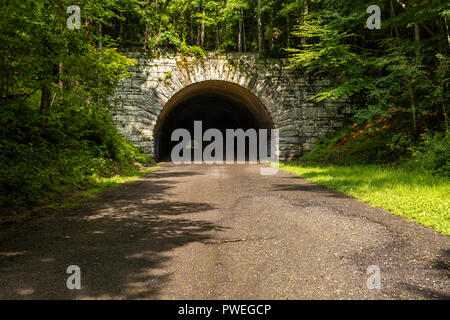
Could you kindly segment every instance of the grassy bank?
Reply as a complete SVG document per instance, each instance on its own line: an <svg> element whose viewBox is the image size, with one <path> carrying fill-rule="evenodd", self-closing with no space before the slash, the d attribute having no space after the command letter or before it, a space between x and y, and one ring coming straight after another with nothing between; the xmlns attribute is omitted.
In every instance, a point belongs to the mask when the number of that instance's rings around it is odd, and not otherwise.
<svg viewBox="0 0 450 320"><path fill-rule="evenodd" d="M307 165L296 163L286 163L280 165L280 169L296 173L300 176L314 182L367 202L372 205L383 208L397 215L433 228L442 234L450 235L450 191L448 178L425 174L419 171L412 171L400 168L383 166L371 166L359 165L347 166L325 165Z"/></svg>
<svg viewBox="0 0 450 320"><path fill-rule="evenodd" d="M41 115L36 96L24 103L12 103L0 109L0 217L16 215L26 211L56 203L72 194L111 184L120 177L134 176L138 169L152 166L153 160L147 155L142 153L119 134L108 109L97 106L95 112L89 109L93 107L88 104L80 106L62 105L50 116ZM86 108L86 114L78 109Z"/></svg>
<svg viewBox="0 0 450 320"><path fill-rule="evenodd" d="M80 192L76 194L64 201L53 205L55 207L64 207L64 208L77 206L79 203L90 196L92 196L114 188L122 184L129 183L134 181L147 174L156 170L161 167L155 165L155 166L146 167L142 166L137 167L129 168L119 174L109 177L102 177L95 175L92 178L94 182L87 190Z"/></svg>
<svg viewBox="0 0 450 320"><path fill-rule="evenodd" d="M102 177L95 174L90 177L90 183L81 190L73 190L60 195L60 197L48 202L48 204L17 212L9 212L8 215L5 211L0 217L0 225L5 224L10 224L22 221L36 214L40 214L40 212L45 212L49 209L64 209L77 207L92 196L114 188L126 183L132 182L159 168L159 166L143 166L135 164L136 166L124 168L117 174L107 177Z"/></svg>

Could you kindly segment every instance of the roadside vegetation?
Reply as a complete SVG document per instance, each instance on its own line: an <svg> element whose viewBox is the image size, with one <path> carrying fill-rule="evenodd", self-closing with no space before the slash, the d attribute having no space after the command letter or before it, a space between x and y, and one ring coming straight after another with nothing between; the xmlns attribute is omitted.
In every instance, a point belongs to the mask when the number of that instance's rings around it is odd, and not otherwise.
<svg viewBox="0 0 450 320"><path fill-rule="evenodd" d="M397 215L433 228L437 231L450 236L450 150L449 133L430 132L426 130L415 140L408 138L404 138L407 131L398 127L402 122L398 119L396 124L382 130L378 129L386 125L381 121L372 126L355 124L341 131L330 137L322 139L317 143L314 149L295 162L281 164L280 169L293 172L306 179L370 203L371 205L383 208Z"/></svg>
<svg viewBox="0 0 450 320"><path fill-rule="evenodd" d="M85 183L80 183L75 186L69 183L65 184L62 188L49 191L42 192L43 196L33 205L23 206L16 210L5 210L0 217L0 224L7 225L22 221L36 215L40 215L42 212L47 213L51 210L76 207L88 200L93 196L114 188L123 184L132 182L158 169L158 165L142 165L135 162L133 166L123 167L118 170L116 174L104 175L93 174L87 178Z"/></svg>
<svg viewBox="0 0 450 320"><path fill-rule="evenodd" d="M0 23L0 221L13 221L43 207L59 206L63 201L83 192L93 193L126 181L144 172L153 165L152 159L142 153L120 136L112 120L111 107L108 99L119 80L127 76L127 67L135 62L118 53L113 40L107 37L101 39L91 36L95 26L86 27L83 31L66 29L65 24L66 18L65 7L53 1L27 1L20 2L3 2L0 6L2 13ZM92 18L107 12L98 7L92 13Z"/></svg>
<svg viewBox="0 0 450 320"><path fill-rule="evenodd" d="M208 52L257 52L261 58L289 58L293 67L303 76L323 77L334 80L332 86L310 98L318 104L333 100L349 100L354 102L355 114L344 129L328 139L319 141L315 149L300 159L302 164L307 163L315 170L326 170L324 165L330 165L327 176L336 175L336 182L345 166L367 170L378 176L377 170L392 174L392 184L399 180L397 192L404 190L413 198L415 188L432 185L440 188L423 192L438 202L427 207L417 196L417 208L401 206L402 214L448 233L448 217L436 208L448 194L449 155L448 110L449 100L450 12L447 0L426 1L378 0L369 4L379 6L382 13L381 30L367 28L367 2L360 0L182 0L147 1L133 0L84 0L77 3L81 10L80 29L70 30L67 25L67 8L74 3L68 0L0 1L0 158L0 216L18 214L25 210L54 203L70 194L98 186L98 179L126 176L136 168L152 167L152 161L120 136L112 121L110 97L119 80L128 76L127 67L137 62L126 58L125 51L143 51L151 57L168 50L187 55L201 56ZM371 178L368 174L366 184L359 180L354 196L377 198L376 203L388 207L380 202L382 189L388 194L389 184L374 184L378 189L369 189ZM334 186L349 192L343 182ZM397 210L391 202L389 210Z"/></svg>
<svg viewBox="0 0 450 320"><path fill-rule="evenodd" d="M359 165L345 166L309 164L292 162L280 165L280 169L289 171L314 182L367 202L374 206L383 208L397 215L435 229L445 235L450 235L450 199L449 180L443 177L427 174L420 171L413 171L399 167L367 165Z"/></svg>
<svg viewBox="0 0 450 320"><path fill-rule="evenodd" d="M342 130L317 141L314 148L296 162L282 165L282 169L294 172L310 180L386 209L398 215L431 227L444 234L450 235L450 139L448 119L449 93L449 58L450 46L448 26L450 18L448 1L411 1L389 0L373 2L384 12L380 29L371 30L362 27L367 3L362 1L349 1L344 4L340 1L316 2L314 8L295 26L293 34L300 44L297 48L290 48L292 67L307 74L334 77L335 83L329 88L316 94L311 100L317 103L341 99L353 99L357 107L353 117L349 119Z"/></svg>

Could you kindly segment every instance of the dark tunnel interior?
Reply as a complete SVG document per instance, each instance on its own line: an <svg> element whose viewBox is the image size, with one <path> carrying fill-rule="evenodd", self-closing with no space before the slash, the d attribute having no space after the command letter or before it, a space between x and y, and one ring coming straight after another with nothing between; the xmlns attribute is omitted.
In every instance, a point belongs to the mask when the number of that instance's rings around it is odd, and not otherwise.
<svg viewBox="0 0 450 320"><path fill-rule="evenodd" d="M238 85L222 81L206 81L189 86L178 93L167 103L162 112L155 127L154 142L155 153L157 161L170 161L171 152L174 146L178 144L178 141L171 141L171 137L174 130L182 128L187 129L190 133L193 140L194 138L194 121L202 121L202 133L209 129L219 129L225 138L225 133L226 129L242 129L245 131L248 129L273 129L273 123L267 111L261 102L249 91ZM248 153L249 148L246 140L246 150ZM203 142L203 147L210 142ZM224 157L226 157L226 151L224 147Z"/></svg>

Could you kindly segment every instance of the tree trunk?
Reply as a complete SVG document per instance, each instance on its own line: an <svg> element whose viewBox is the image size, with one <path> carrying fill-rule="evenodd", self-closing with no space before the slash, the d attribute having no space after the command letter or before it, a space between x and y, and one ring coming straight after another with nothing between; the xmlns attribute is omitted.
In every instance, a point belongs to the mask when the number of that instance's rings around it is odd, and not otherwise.
<svg viewBox="0 0 450 320"><path fill-rule="evenodd" d="M287 17L287 30L286 41L287 39L286 43L288 49L290 46L290 16L288 12Z"/></svg>
<svg viewBox="0 0 450 320"><path fill-rule="evenodd" d="M261 13L262 8L262 4L261 1L263 0L258 0L257 4L258 8L258 15L257 19L258 19L257 23L258 37L258 48L259 54L260 56L264 56L264 36L262 20L262 11Z"/></svg>
<svg viewBox="0 0 450 320"><path fill-rule="evenodd" d="M413 132L415 133L417 130L416 110L416 101L412 87L408 79L406 79L410 96L411 108L412 117L413 123Z"/></svg>
<svg viewBox="0 0 450 320"><path fill-rule="evenodd" d="M191 41L190 42L192 46L194 43L194 27L193 10L191 6L190 19L190 39Z"/></svg>
<svg viewBox="0 0 450 320"><path fill-rule="evenodd" d="M411 106L411 110L413 123L413 131L416 132L417 128L417 123L416 108L417 104L416 103L416 99L411 83L408 79L406 79L410 95ZM419 45L420 39L420 28L418 23L417 22L414 26L414 41L417 47L416 46L416 51L415 53L417 57L421 54Z"/></svg>
<svg viewBox="0 0 450 320"><path fill-rule="evenodd" d="M199 46L201 45L201 24L199 23L197 23L197 40L196 45Z"/></svg>
<svg viewBox="0 0 450 320"><path fill-rule="evenodd" d="M63 64L64 63L60 62L58 68L58 77L59 79L58 84L61 90L62 90L64 85L63 82L62 78L63 70Z"/></svg>
<svg viewBox="0 0 450 320"><path fill-rule="evenodd" d="M149 31L149 26L147 22L145 26L144 37L144 43L143 48L145 52L146 52L148 48L147 43L148 45Z"/></svg>
<svg viewBox="0 0 450 320"><path fill-rule="evenodd" d="M101 38L102 36L102 25L100 22L98 25L98 31L100 39L99 40L99 49L102 49L103 45Z"/></svg>
<svg viewBox="0 0 450 320"><path fill-rule="evenodd" d="M447 133L449 129L448 118L446 110L446 106L445 102L441 99L441 105L444 118L444 122Z"/></svg>
<svg viewBox="0 0 450 320"><path fill-rule="evenodd" d="M390 12L391 18L395 18L396 14L395 16L395 10L393 5L393 1L391 0L390 0ZM396 35L396 38L400 38L400 37L397 25L395 23L393 27Z"/></svg>
<svg viewBox="0 0 450 320"><path fill-rule="evenodd" d="M246 42L245 27L245 23L244 19L243 10L244 9L240 8L240 15L242 23L242 39L243 47L243 51L246 52Z"/></svg>
<svg viewBox="0 0 450 320"><path fill-rule="evenodd" d="M241 53L242 51L242 29L243 31L242 24L242 18L240 13L239 20L239 25L238 42L238 52ZM240 9L239 7L239 12L241 13Z"/></svg>
<svg viewBox="0 0 450 320"><path fill-rule="evenodd" d="M42 115L46 116L50 113L51 99L51 87L52 79L56 79L58 75L58 70L57 65L52 61L54 60L49 60L41 72L39 78L41 78L41 92L40 111ZM47 40L44 40L43 47L43 55L47 57L52 50L51 45L50 45Z"/></svg>
<svg viewBox="0 0 450 320"><path fill-rule="evenodd" d="M205 14L205 10L204 6L202 10L203 18L202 16L201 31L201 46L203 49L205 42L205 20L204 18Z"/></svg>
<svg viewBox="0 0 450 320"><path fill-rule="evenodd" d="M304 0L303 14L303 18L305 18L308 14L309 16L309 8L307 0ZM306 39L302 37L300 40L300 41L302 45L306 45L307 43L306 44Z"/></svg>
<svg viewBox="0 0 450 320"><path fill-rule="evenodd" d="M420 27L418 23L417 22L414 26L414 41L416 45L416 56L420 56L421 53L419 45L420 43Z"/></svg>
<svg viewBox="0 0 450 320"><path fill-rule="evenodd" d="M446 29L447 41L449 48L450 46L450 37L449 28L446 16L444 16L444 21Z"/></svg>
<svg viewBox="0 0 450 320"><path fill-rule="evenodd" d="M218 50L220 45L220 32L219 27L220 26L216 25L216 47L215 45L216 50Z"/></svg>
<svg viewBox="0 0 450 320"><path fill-rule="evenodd" d="M123 22L124 21L120 20L119 38L119 41L122 42L123 40L124 29Z"/></svg>
<svg viewBox="0 0 450 320"><path fill-rule="evenodd" d="M274 47L273 29L273 10L271 10L269 18L269 41L270 49L273 49Z"/></svg>
<svg viewBox="0 0 450 320"><path fill-rule="evenodd" d="M50 85L48 81L44 81L41 86L41 95L40 110L42 115L48 115L50 110L51 98L51 89Z"/></svg>

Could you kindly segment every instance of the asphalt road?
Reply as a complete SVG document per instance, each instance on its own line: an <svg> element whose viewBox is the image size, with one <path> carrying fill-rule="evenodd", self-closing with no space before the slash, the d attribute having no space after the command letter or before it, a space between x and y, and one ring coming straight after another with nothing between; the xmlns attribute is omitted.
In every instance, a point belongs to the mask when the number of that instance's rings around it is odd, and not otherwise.
<svg viewBox="0 0 450 320"><path fill-rule="evenodd" d="M190 166L167 166L137 181L120 187L95 197L77 209L63 210L4 229L0 244L0 299L450 299L450 238L341 194L313 184L290 173L282 172L274 176L259 176L259 166L241 165L215 166L194 165ZM81 268L81 290L70 290L66 288L67 268L72 264ZM367 268L373 265L380 267L381 290L367 288Z"/></svg>

